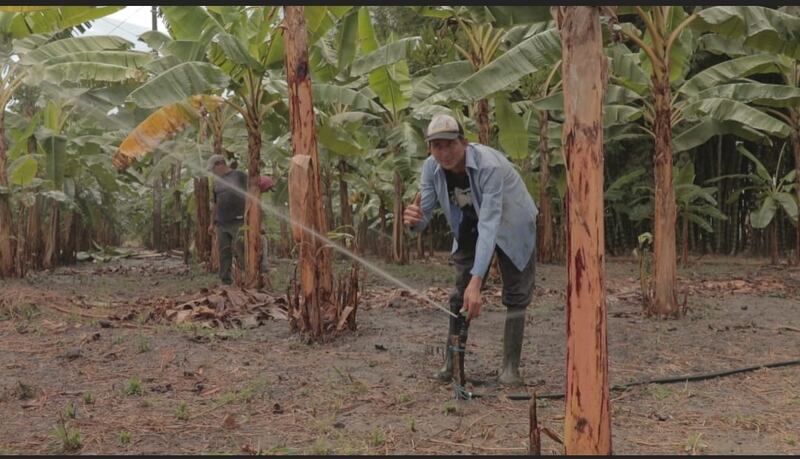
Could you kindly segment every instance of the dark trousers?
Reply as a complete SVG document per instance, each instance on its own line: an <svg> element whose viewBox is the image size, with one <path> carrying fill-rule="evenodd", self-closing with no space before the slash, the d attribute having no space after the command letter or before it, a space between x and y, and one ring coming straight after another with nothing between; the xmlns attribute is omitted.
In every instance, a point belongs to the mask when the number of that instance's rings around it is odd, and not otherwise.
<svg viewBox="0 0 800 459"><path fill-rule="evenodd" d="M497 256L502 282L502 303L508 307L525 308L530 304L535 286L535 267L536 251L534 250L524 269L520 271L500 248L496 247L495 252ZM453 313L457 314L462 307L464 292L472 277L470 272L474 264L475 246L463 247L459 246L458 250L450 256L456 270L456 282L450 297L450 308Z"/></svg>
<svg viewBox="0 0 800 459"><path fill-rule="evenodd" d="M239 268L242 268L244 261L244 242L240 234L240 230L243 224L243 220L225 223L217 222L216 227L218 239L219 259L219 277L223 283L228 284L232 283L231 269L233 256L235 254Z"/></svg>

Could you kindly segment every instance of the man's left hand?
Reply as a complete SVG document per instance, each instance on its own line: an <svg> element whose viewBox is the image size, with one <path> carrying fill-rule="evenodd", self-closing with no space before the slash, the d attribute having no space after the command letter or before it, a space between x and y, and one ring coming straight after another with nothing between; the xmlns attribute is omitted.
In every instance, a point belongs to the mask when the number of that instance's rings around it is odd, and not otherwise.
<svg viewBox="0 0 800 459"><path fill-rule="evenodd" d="M482 303L481 290L482 279L477 276L472 276L470 282L464 292L463 309L467 311L467 322L469 322L480 315Z"/></svg>

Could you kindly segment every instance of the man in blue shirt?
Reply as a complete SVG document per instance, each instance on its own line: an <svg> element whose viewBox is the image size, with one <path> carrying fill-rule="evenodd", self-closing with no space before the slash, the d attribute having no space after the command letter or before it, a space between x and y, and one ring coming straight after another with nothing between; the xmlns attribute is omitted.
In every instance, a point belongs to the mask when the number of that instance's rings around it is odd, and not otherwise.
<svg viewBox="0 0 800 459"><path fill-rule="evenodd" d="M451 256L457 272L455 287L449 301L451 311L456 314L465 309L468 322L480 315L482 303L481 284L487 273L493 253L497 253L503 286L502 301L507 308L503 345L503 367L498 379L502 385L524 385L518 370L524 333L525 311L533 296L535 268L536 216L538 211L520 176L502 153L485 145L470 143L464 138L463 127L450 115L436 115L429 124L426 139L431 154L422 165L419 198L404 211L404 223L415 232L422 231L427 225L436 204L440 205L455 237ZM440 380L449 381L452 377L452 363L450 353L446 351L445 366L434 375ZM456 320L451 317L449 335L453 333Z"/></svg>

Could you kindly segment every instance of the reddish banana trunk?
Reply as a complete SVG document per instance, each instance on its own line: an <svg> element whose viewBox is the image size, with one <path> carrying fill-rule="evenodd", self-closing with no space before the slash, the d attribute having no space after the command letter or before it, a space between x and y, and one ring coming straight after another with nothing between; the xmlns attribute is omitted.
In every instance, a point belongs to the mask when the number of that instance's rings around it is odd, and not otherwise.
<svg viewBox="0 0 800 459"><path fill-rule="evenodd" d="M26 245L27 253L25 257L28 266L33 269L40 269L41 267L42 247L41 224L42 202L41 197L37 196L32 207L29 210L27 223L26 236L28 240Z"/></svg>
<svg viewBox="0 0 800 459"><path fill-rule="evenodd" d="M668 77L669 73L667 62L662 64L654 63L652 65L661 65L661 77L653 76L653 92L655 107L654 125L655 143L655 198L654 247L653 296L649 311L660 316L679 316L676 282L676 205L673 184L673 163L671 141L671 97Z"/></svg>
<svg viewBox="0 0 800 459"><path fill-rule="evenodd" d="M338 165L339 173L339 193L341 213L342 213L341 220L342 231L351 235L355 235L355 231L353 227L353 218L352 209L349 200L348 184L344 176L347 167L345 161L341 160Z"/></svg>
<svg viewBox="0 0 800 459"><path fill-rule="evenodd" d="M392 244L392 259L395 263L403 265L407 262L405 242L405 234L402 219L398 217L403 215L403 204L402 199L404 192L404 188L401 175L395 170L394 177L394 197L393 213Z"/></svg>
<svg viewBox="0 0 800 459"><path fill-rule="evenodd" d="M181 208L180 177L181 179L181 163L179 162L172 166L172 179L171 184L173 188L173 206L172 211L173 215L171 232L172 236L171 245L171 249L178 249L182 247L181 238L182 233L181 228L182 213Z"/></svg>
<svg viewBox="0 0 800 459"><path fill-rule="evenodd" d="M779 215L776 213L770 225L771 229L770 234L770 256L772 265L777 265L779 258L779 235L778 230L779 224Z"/></svg>
<svg viewBox="0 0 800 459"><path fill-rule="evenodd" d="M26 269L28 265L25 255L28 251L27 246L28 246L27 235L24 226L27 219L27 212L33 212L35 209L19 205L19 213L17 221L17 228L16 232L17 236L16 243L15 273L19 278L24 278L26 274Z"/></svg>
<svg viewBox="0 0 800 459"><path fill-rule="evenodd" d="M688 230L689 226L688 221L688 216L684 215L682 222L682 246L681 265L685 266L688 260L688 244L689 232Z"/></svg>
<svg viewBox="0 0 800 459"><path fill-rule="evenodd" d="M796 175L795 182L795 190L798 202L800 203L800 109L794 109L790 111L792 124L791 143L794 154ZM800 217L799 215L796 226L795 264L800 265Z"/></svg>
<svg viewBox="0 0 800 459"><path fill-rule="evenodd" d="M10 203L10 195L5 193L0 193L0 277L11 277L14 273L14 252L12 243L13 233L13 225L11 208ZM4 119L5 111L5 107L0 107L0 187L8 188L9 184L7 174L7 163Z"/></svg>
<svg viewBox="0 0 800 459"><path fill-rule="evenodd" d="M60 261L62 265L71 264L75 262L77 242L77 236L82 230L81 218L79 213L70 211L65 214L65 218L63 220L63 229L62 234L63 238L61 246L62 247Z"/></svg>
<svg viewBox="0 0 800 459"><path fill-rule="evenodd" d="M487 98L482 98L476 103L475 118L475 122L478 128L479 143L483 144L488 146L490 141L489 105Z"/></svg>
<svg viewBox="0 0 800 459"><path fill-rule="evenodd" d="M162 252L164 249L164 243L162 219L162 208L163 178L162 174L157 174L153 183L153 199L152 220L153 224L152 233L152 239L153 249L158 252ZM157 164L161 155L156 153L153 158L153 167Z"/></svg>
<svg viewBox="0 0 800 459"><path fill-rule="evenodd" d="M195 236L195 241L198 259L202 263L208 263L210 258L211 248L211 237L208 228L211 224L209 202L209 182L207 177L199 177L194 179L194 184L197 220Z"/></svg>
<svg viewBox="0 0 800 459"><path fill-rule="evenodd" d="M59 235L58 231L60 222L58 202L54 201L51 201L50 208L50 216L45 243L45 252L42 264L43 269L51 269L55 267L59 251Z"/></svg>
<svg viewBox="0 0 800 459"><path fill-rule="evenodd" d="M567 195L566 199L567 231L567 372L564 435L566 455L611 454L611 436L604 278L603 154L602 104L607 75L607 60L602 51L602 38L598 7L554 7L562 39L562 68L565 118L562 137L567 165Z"/></svg>
<svg viewBox="0 0 800 459"><path fill-rule="evenodd" d="M379 208L380 226L380 231L376 253L377 255L382 257L387 254L385 241L386 237L386 209L382 200L381 200ZM386 257L390 261L390 257Z"/></svg>
<svg viewBox="0 0 800 459"><path fill-rule="evenodd" d="M539 144L540 158L539 209L538 224L539 228L538 235L538 260L543 263L550 263L554 261L554 234L552 218L552 208L547 189L549 184L549 154L547 128L548 126L548 111L540 111L540 140Z"/></svg>
<svg viewBox="0 0 800 459"><path fill-rule="evenodd" d="M329 323L336 320L336 309L333 303L333 288L330 249L325 247L324 241L304 229L300 225L322 234L328 231L320 194L320 176L312 95L309 69L306 24L302 6L284 6L286 27L284 38L285 62L288 86L290 122L292 135L293 156L289 172L290 208L294 238L299 247L299 266L301 281L296 304L292 305L290 321L292 327L308 333L318 340L325 332Z"/></svg>
<svg viewBox="0 0 800 459"><path fill-rule="evenodd" d="M246 228L244 232L245 251L243 285L247 288L261 289L262 281L260 270L262 250L260 233L262 214L260 203L260 190L258 184L260 173L261 134L259 127L248 127L248 180L244 219Z"/></svg>

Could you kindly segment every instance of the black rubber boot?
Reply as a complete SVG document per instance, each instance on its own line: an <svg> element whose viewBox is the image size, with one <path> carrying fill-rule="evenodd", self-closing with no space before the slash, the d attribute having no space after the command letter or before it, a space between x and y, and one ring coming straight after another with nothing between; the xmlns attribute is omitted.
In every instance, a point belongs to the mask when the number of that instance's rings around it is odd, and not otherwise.
<svg viewBox="0 0 800 459"><path fill-rule="evenodd" d="M525 317L525 307L508 307L505 321L503 345L503 360L502 371L498 378L500 384L506 386L519 386L524 385L524 381L519 373L519 366L524 335Z"/></svg>
<svg viewBox="0 0 800 459"><path fill-rule="evenodd" d="M448 334L445 342L444 353L444 365L434 373L434 378L443 382L450 382L452 378L453 368L452 355L450 351L449 337L454 333L454 320L451 316L450 321Z"/></svg>
<svg viewBox="0 0 800 459"><path fill-rule="evenodd" d="M449 339L456 331L456 319L450 315L449 322L448 333L445 340L444 355L444 363L442 367L434 373L433 377L438 380L444 382L449 382L452 380L453 370L452 353L451 355ZM461 308L463 303L463 298L452 298L450 301L450 310L456 315Z"/></svg>

